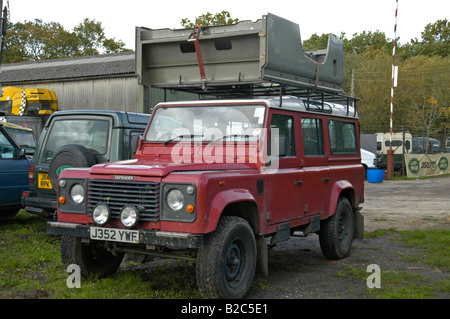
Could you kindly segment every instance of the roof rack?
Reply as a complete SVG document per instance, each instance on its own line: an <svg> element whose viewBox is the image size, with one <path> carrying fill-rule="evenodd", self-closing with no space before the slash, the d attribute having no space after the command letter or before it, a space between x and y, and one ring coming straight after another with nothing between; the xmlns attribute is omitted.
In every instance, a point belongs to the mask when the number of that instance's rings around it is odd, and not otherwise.
<svg viewBox="0 0 450 319"><path fill-rule="evenodd" d="M305 52L302 47L299 25L269 13L256 22L244 21L229 25L174 30L170 29L151 29L140 27L136 28L136 71L140 84L158 88L195 93L205 97L230 98L240 98L264 96L290 95L302 97L308 100L316 100L355 105L356 99L348 96L341 90L343 79L343 45L333 34L329 35L327 50Z"/></svg>

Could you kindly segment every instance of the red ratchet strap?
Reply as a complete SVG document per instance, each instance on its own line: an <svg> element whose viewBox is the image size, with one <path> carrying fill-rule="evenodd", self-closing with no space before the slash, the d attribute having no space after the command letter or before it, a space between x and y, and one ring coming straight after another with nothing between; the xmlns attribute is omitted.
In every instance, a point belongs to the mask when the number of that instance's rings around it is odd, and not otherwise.
<svg viewBox="0 0 450 319"><path fill-rule="evenodd" d="M193 41L194 43L198 61L200 71L201 79L203 83L203 88L205 91L206 87L206 78L204 66L199 42L199 38L201 30L201 26L197 25L196 27L195 25L195 29L191 34L188 39L188 41Z"/></svg>

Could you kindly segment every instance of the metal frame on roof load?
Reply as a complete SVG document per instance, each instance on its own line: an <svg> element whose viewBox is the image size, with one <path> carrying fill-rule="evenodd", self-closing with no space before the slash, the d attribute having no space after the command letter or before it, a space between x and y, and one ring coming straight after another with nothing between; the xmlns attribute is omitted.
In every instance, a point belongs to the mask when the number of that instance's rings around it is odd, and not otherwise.
<svg viewBox="0 0 450 319"><path fill-rule="evenodd" d="M136 28L136 71L140 84L163 89L196 93L203 97L230 98L243 98L263 96L279 96L290 95L302 97L307 101L316 100L355 106L356 99L346 95L341 89L344 77L343 72L343 45L333 34L329 35L327 50L309 52L303 51L299 25L269 13L256 22L244 21L229 25L206 27L198 27L191 29L151 29L140 27Z"/></svg>

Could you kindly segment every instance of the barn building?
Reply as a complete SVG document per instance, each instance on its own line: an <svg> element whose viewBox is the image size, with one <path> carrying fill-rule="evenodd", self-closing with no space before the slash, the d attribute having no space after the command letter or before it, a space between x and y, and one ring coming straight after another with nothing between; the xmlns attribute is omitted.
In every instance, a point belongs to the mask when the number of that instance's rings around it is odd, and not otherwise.
<svg viewBox="0 0 450 319"><path fill-rule="evenodd" d="M135 72L135 52L127 52L115 54L81 57L31 62L4 64L1 67L1 77L0 82L3 87L10 86L25 88L44 88L54 91L58 100L58 110L78 110L82 109L101 110L113 110L134 112L149 113L156 104L164 100L168 101L189 100L198 99L197 95L180 92L171 92L139 85L137 76Z"/></svg>

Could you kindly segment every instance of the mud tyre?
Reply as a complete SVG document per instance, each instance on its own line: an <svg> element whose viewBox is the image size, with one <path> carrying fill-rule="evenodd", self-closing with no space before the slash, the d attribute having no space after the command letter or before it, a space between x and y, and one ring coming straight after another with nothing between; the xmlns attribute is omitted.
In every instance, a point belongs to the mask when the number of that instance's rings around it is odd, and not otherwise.
<svg viewBox="0 0 450 319"><path fill-rule="evenodd" d="M49 166L49 175L51 183L54 189L56 189L57 182L59 174L64 167L72 167L76 168L85 167L90 167L96 164L95 156L85 147L81 145L73 144L69 144L61 147L56 151L51 160Z"/></svg>
<svg viewBox="0 0 450 319"><path fill-rule="evenodd" d="M115 256L104 247L101 242L92 241L89 243L83 243L81 238L71 236L63 235L61 239L61 256L63 264L66 269L69 265L74 264L78 265L81 271L81 275L85 278L94 277L101 278L109 276L115 273L119 267L123 259L123 255Z"/></svg>
<svg viewBox="0 0 450 319"><path fill-rule="evenodd" d="M320 247L325 257L329 259L341 259L347 257L350 253L354 236L354 219L352 207L347 198L341 198L338 203L335 214L331 217L321 222L321 228L319 235Z"/></svg>
<svg viewBox="0 0 450 319"><path fill-rule="evenodd" d="M206 236L203 248L199 249L197 256L196 273L196 278L198 287L204 298L221 299L230 299L243 298L247 293L253 280L255 273L257 256L256 249L256 241L253 231L248 222L241 218L232 216L225 216L220 219L216 231Z"/></svg>

